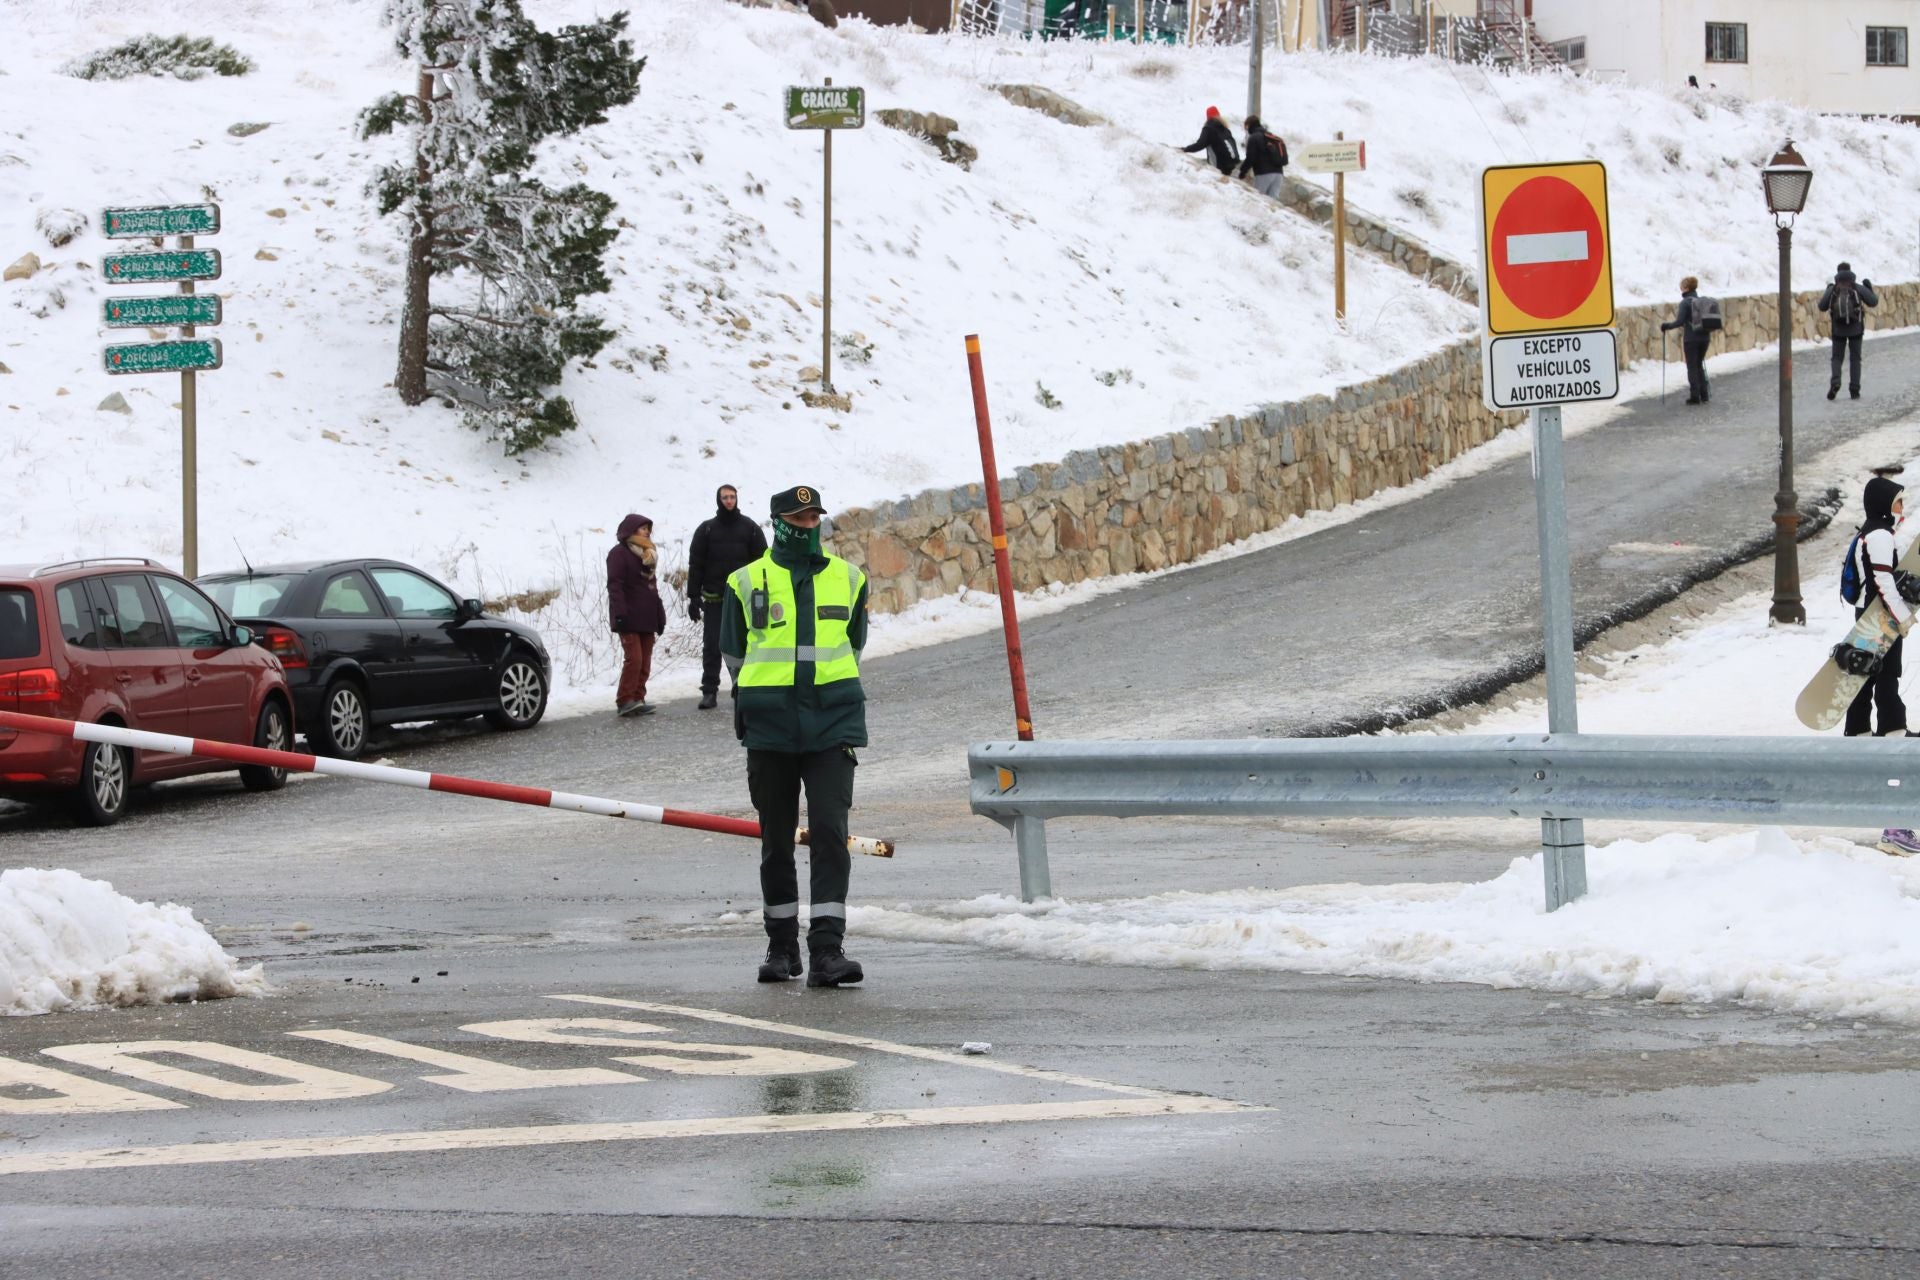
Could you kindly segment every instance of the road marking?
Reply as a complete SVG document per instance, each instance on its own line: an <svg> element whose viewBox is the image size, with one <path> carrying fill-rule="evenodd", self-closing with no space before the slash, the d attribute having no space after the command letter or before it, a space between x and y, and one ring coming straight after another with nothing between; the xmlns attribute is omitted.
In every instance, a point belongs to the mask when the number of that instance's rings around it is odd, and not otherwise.
<svg viewBox="0 0 1920 1280"><path fill-rule="evenodd" d="M1546 233L1517 234L1506 236L1506 260L1509 265L1522 265L1586 261L1590 257L1587 232L1582 230Z"/></svg>
<svg viewBox="0 0 1920 1280"><path fill-rule="evenodd" d="M615 1061L678 1074L717 1076L785 1075L836 1070L857 1065L850 1059L757 1045L635 1040L634 1034L660 1033L663 1028L629 1020L597 1018L554 1018L513 1020L465 1025L461 1030L521 1042L651 1049L655 1052L616 1056Z"/></svg>
<svg viewBox="0 0 1920 1280"><path fill-rule="evenodd" d="M677 1015L729 1025L860 1048L978 1070L994 1071L1040 1080L1144 1098L1165 1098L1186 1096L1143 1087L1125 1085L1093 1078L957 1054L952 1052L896 1043L709 1010L607 997L565 994L548 996L552 999Z"/></svg>
<svg viewBox="0 0 1920 1280"><path fill-rule="evenodd" d="M148 1168L339 1156L417 1154L639 1140L859 1130L863 1132L959 1125L1239 1113L1266 1109L1220 1099L1195 1096L1162 1096L1150 1098L1116 1098L1085 1101L828 1113L816 1115L763 1115L632 1122L401 1132L350 1136L193 1143L140 1148L118 1147L0 1157L0 1175Z"/></svg>
<svg viewBox="0 0 1920 1280"><path fill-rule="evenodd" d="M26 1098L0 1096L0 1115L31 1116L92 1114L184 1108L186 1104L158 1098L118 1086L94 1081L69 1072L0 1057L0 1087L23 1086L47 1092L55 1096Z"/></svg>
<svg viewBox="0 0 1920 1280"><path fill-rule="evenodd" d="M448 1069L453 1074L420 1076L422 1081L473 1093L589 1085L645 1083L644 1077L604 1068L546 1069L524 1068L458 1053L346 1030L321 1029L288 1032L293 1037L335 1044Z"/></svg>
<svg viewBox="0 0 1920 1280"><path fill-rule="evenodd" d="M46 1055L215 1099L234 1101L306 1101L360 1097L391 1090L391 1083L314 1066L278 1056L205 1041L148 1040L138 1042L73 1044L43 1049ZM183 1068L145 1060L145 1055L162 1053L188 1057L235 1067L285 1081L273 1085L243 1084Z"/></svg>

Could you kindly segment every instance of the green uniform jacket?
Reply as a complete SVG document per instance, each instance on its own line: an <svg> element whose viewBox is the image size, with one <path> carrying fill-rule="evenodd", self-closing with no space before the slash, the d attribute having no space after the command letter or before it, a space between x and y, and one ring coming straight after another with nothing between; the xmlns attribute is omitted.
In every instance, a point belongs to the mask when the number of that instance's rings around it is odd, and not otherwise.
<svg viewBox="0 0 1920 1280"><path fill-rule="evenodd" d="M814 662L797 662L793 686L735 688L735 733L749 750L809 753L840 747L866 747L865 694L858 677L816 687ZM811 557L799 564L771 549L765 555L792 573L795 598L795 646L814 645L816 624L814 576L829 567L827 556ZM739 597L729 590L722 598L721 653L736 676L746 653L748 623ZM867 642L867 585L863 582L853 605L848 628L848 640L857 656Z"/></svg>

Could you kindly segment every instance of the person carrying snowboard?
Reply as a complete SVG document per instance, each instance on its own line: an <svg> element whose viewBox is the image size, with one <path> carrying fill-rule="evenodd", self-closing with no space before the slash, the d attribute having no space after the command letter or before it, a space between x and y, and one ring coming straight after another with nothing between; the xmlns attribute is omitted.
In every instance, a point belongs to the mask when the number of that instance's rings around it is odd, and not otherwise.
<svg viewBox="0 0 1920 1280"><path fill-rule="evenodd" d="M1198 138L1194 143L1178 149L1186 153L1195 153L1205 149L1209 154L1211 162L1223 175L1230 175L1240 158L1231 129L1222 118L1218 106L1209 106L1206 111L1206 118Z"/></svg>
<svg viewBox="0 0 1920 1280"><path fill-rule="evenodd" d="M1848 363L1848 386L1850 398L1859 399L1861 392L1862 341L1865 328L1864 308L1877 306L1878 297L1870 281L1858 280L1847 262L1842 261L1818 304L1818 309L1829 314L1832 345L1830 381L1827 398L1834 400L1840 389L1843 361Z"/></svg>
<svg viewBox="0 0 1920 1280"><path fill-rule="evenodd" d="M1675 329L1682 330L1683 348L1689 385L1689 396L1685 403L1689 405L1706 403L1710 396L1704 361L1710 342L1712 330L1706 311L1700 304L1697 277L1689 276L1681 279L1682 298L1672 321L1663 323L1660 328L1663 333Z"/></svg>
<svg viewBox="0 0 1920 1280"><path fill-rule="evenodd" d="M1877 475L1864 486L1863 503L1866 519L1852 549L1854 575L1861 585L1856 611L1856 618L1877 598L1904 630L1913 617L1913 607L1902 594L1894 567L1909 549L1918 530L1902 528L1903 486L1886 476ZM1873 712L1878 712L1879 736L1916 736L1907 728L1907 712L1899 691L1904 636L1887 649L1880 666L1847 708L1844 731L1847 736L1869 736ZM1920 853L1920 836L1908 828L1886 828L1877 845L1884 851L1904 856Z"/></svg>

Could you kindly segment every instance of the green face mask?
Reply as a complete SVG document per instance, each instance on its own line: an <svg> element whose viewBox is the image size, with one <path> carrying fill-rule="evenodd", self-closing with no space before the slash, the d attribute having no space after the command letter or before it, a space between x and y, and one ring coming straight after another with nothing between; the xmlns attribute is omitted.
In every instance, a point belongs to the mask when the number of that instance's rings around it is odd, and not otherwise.
<svg viewBox="0 0 1920 1280"><path fill-rule="evenodd" d="M816 557L823 554L821 545L819 525L809 528L796 527L776 516L773 521L775 550L792 557Z"/></svg>

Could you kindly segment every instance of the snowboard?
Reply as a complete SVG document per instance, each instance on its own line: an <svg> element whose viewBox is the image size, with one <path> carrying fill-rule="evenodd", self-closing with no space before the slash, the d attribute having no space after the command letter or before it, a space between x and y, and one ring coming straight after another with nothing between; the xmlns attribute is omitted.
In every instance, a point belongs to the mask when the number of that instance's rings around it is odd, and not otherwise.
<svg viewBox="0 0 1920 1280"><path fill-rule="evenodd" d="M1871 677L1881 657L1904 633L1880 600L1876 597L1798 696L1795 709L1799 720L1813 730L1827 730L1841 723L1851 702ZM1920 572L1920 538L1916 540L1895 566L1896 571Z"/></svg>

